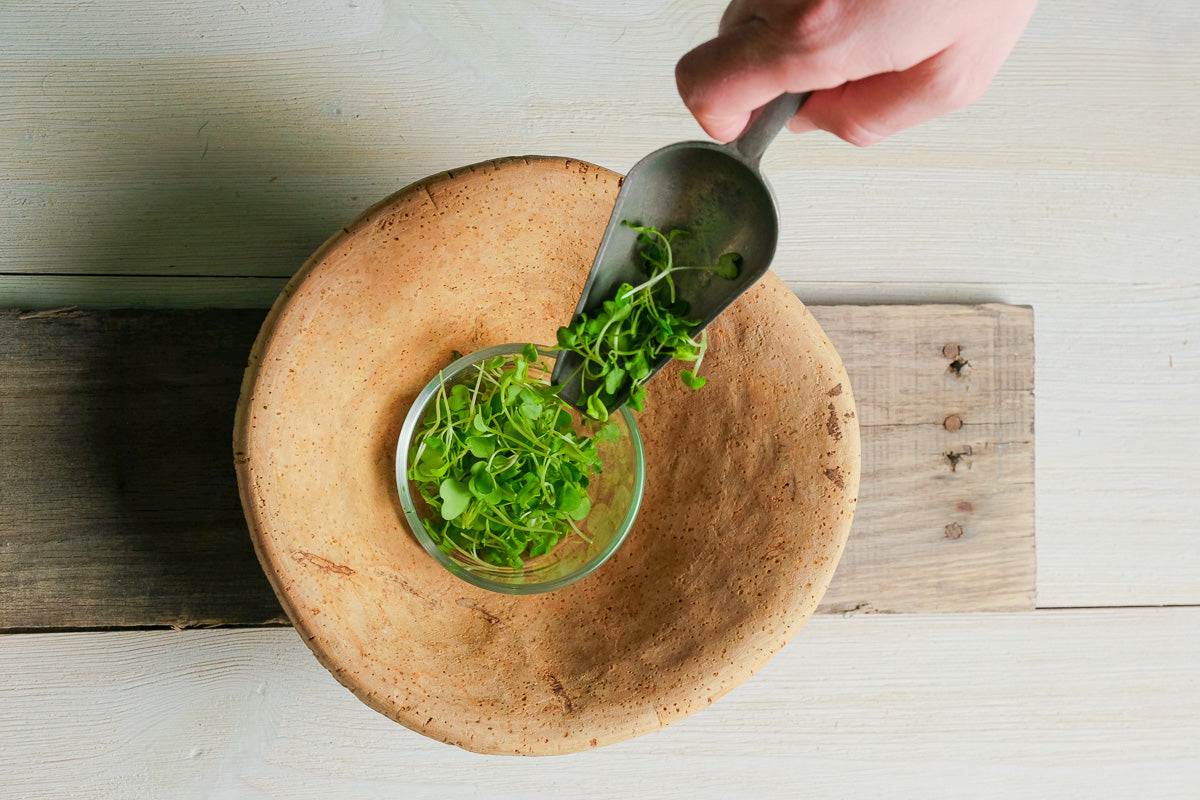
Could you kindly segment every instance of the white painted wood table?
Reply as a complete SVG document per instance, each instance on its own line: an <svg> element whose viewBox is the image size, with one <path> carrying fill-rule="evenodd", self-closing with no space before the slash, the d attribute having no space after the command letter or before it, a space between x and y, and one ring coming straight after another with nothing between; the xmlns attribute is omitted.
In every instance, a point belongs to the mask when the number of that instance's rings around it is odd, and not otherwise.
<svg viewBox="0 0 1200 800"><path fill-rule="evenodd" d="M976 105L862 151L820 134L779 140L764 160L785 217L775 271L808 303L1000 302L1032 305L1036 313L1037 605L1030 613L818 615L765 669L709 709L652 735L577 755L535 760L474 755L421 737L371 711L333 681L290 628L36 632L0 635L0 796L17 798L716 797L1069 797L1192 798L1200 796L1200 152L1200 8L1193 3L1046 2L988 94ZM5 2L0 20L0 307L266 307L310 251L368 204L425 175L502 155L568 155L623 172L651 148L700 134L673 92L673 61L713 32L721 2L217 2Z"/></svg>

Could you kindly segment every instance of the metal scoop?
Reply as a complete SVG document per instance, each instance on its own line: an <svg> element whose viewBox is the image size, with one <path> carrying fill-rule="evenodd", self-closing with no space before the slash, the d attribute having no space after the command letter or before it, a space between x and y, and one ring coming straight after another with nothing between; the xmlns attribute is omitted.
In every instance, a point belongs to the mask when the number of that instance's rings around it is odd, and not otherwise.
<svg viewBox="0 0 1200 800"><path fill-rule="evenodd" d="M742 256L741 270L735 279L725 279L708 272L686 271L675 274L677 296L689 303L688 317L701 322L692 332L698 333L768 270L778 241L778 213L771 189L758 168L763 152L809 95L785 93L757 111L744 132L735 140L724 145L703 141L680 142L660 149L640 160L626 176L573 317L594 313L605 300L612 299L622 282L636 286L647 279L638 266L636 234L625 222L655 227L665 232L674 229L685 229L689 234L674 241L673 249L675 264L714 265L720 256L732 252ZM571 405L584 410L586 398L581 397L580 356L560 351L551 378L552 384L563 385L561 396ZM610 411L628 402L629 389L619 392L610 405ZM668 353L651 364L651 376L672 359Z"/></svg>

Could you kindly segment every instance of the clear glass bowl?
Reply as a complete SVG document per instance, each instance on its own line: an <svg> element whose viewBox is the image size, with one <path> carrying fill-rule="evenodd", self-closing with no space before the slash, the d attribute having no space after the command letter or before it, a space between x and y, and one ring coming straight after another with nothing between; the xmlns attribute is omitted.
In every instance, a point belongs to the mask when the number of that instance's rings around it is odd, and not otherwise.
<svg viewBox="0 0 1200 800"><path fill-rule="evenodd" d="M569 585L592 573L614 553L628 533L637 515L644 489L645 460L641 438L633 414L625 407L610 416L621 434L613 441L597 442L603 470L591 476L588 491L592 511L578 525L590 542L575 534L566 537L546 555L526 559L520 569L487 564L458 551L444 552L431 538L422 515L429 512L413 483L407 478L414 439L441 385L451 388L457 383L475 380L477 363L503 355L509 358L523 349L524 344L507 344L484 349L460 358L438 373L418 395L404 420L397 447L396 478L401 506L412 533L428 553L454 575L478 587L505 594L532 594L554 590ZM555 351L539 350L540 354L553 363ZM577 416L577 425L589 425Z"/></svg>

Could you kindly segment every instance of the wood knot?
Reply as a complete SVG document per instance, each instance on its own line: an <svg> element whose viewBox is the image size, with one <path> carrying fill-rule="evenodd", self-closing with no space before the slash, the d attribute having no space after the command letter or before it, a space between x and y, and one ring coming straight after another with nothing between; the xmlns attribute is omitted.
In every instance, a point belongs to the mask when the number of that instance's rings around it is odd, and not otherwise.
<svg viewBox="0 0 1200 800"><path fill-rule="evenodd" d="M951 471L956 472L959 464L964 458L973 455L973 450L969 445L965 445L961 451L951 451L944 454L944 457L950 462ZM964 466L970 467L970 462L966 461Z"/></svg>
<svg viewBox="0 0 1200 800"><path fill-rule="evenodd" d="M963 420L960 416L952 414L946 417L943 422L943 425L946 430L952 432L958 432L963 426Z"/></svg>
<svg viewBox="0 0 1200 800"><path fill-rule="evenodd" d="M951 523L946 525L944 529L945 538L953 540L959 539L963 536L964 532L962 525L956 522Z"/></svg>
<svg viewBox="0 0 1200 800"><path fill-rule="evenodd" d="M951 360L946 371L953 373L956 377L966 377L972 369L969 361L962 357L963 347L958 344L948 344L943 346L942 351L942 356Z"/></svg>

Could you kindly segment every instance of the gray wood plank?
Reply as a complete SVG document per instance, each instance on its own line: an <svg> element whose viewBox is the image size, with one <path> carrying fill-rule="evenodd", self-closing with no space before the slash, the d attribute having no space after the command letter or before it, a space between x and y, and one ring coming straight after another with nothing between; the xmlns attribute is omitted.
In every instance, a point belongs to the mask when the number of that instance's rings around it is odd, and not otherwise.
<svg viewBox="0 0 1200 800"><path fill-rule="evenodd" d="M0 313L0 532L0 629L43 629L281 622L283 616L253 553L239 503L230 454L232 421L245 359L265 312L261 310L75 312L40 314Z"/></svg>
<svg viewBox="0 0 1200 800"><path fill-rule="evenodd" d="M253 553L238 499L231 455L231 425L246 358L265 311L226 309L0 312L0 623L0 631L287 624ZM821 610L825 612L1014 610L1034 608L1033 453L1033 316L1030 310L1008 306L813 306L812 311L844 357L858 403L864 454L861 498L847 551ZM945 346L958 344L969 367L956 373ZM961 428L947 429L950 416L961 418Z"/></svg>

